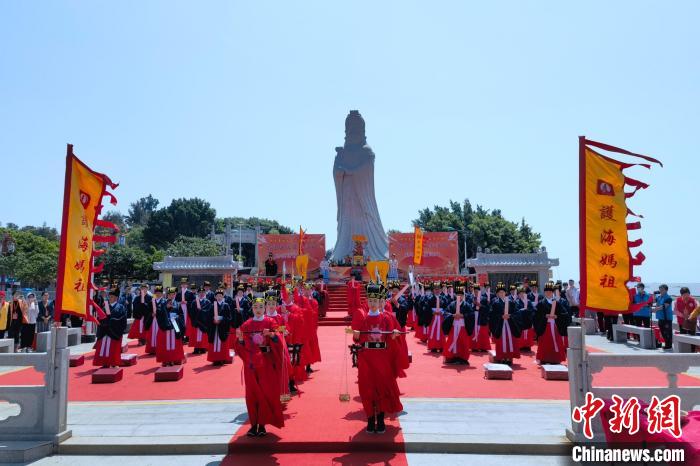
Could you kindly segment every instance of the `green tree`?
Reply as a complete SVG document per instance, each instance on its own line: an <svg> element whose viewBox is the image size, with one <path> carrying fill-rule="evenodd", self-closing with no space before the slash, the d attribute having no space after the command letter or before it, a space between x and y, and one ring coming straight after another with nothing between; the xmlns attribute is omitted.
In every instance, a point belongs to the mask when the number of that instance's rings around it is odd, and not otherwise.
<svg viewBox="0 0 700 466"><path fill-rule="evenodd" d="M208 239L196 237L179 236L166 250L165 254L169 256L216 256L221 254L221 247L216 243Z"/></svg>
<svg viewBox="0 0 700 466"><path fill-rule="evenodd" d="M15 230L11 232L16 245L15 252L7 256L0 256L0 273L8 275L20 280L24 286L43 288L47 287L56 277L58 262L59 245L57 240L51 240L30 231ZM0 237L4 236L8 229L0 229Z"/></svg>
<svg viewBox="0 0 700 466"><path fill-rule="evenodd" d="M150 194L146 197L143 197L135 202L131 203L125 220L130 227L141 226L145 226L153 213L155 212L160 202Z"/></svg>
<svg viewBox="0 0 700 466"><path fill-rule="evenodd" d="M243 229L254 229L259 226L262 234L290 234L297 231L286 226L282 225L277 221L264 218L251 217L247 218L239 217L228 217L226 218L217 218L215 223L216 233L223 233L225 230L226 222L229 221L233 229L237 229L241 223Z"/></svg>
<svg viewBox="0 0 700 466"><path fill-rule="evenodd" d="M464 263L464 234L466 229L467 247L468 257L474 257L478 247L484 249L488 248L492 253L531 253L541 246L541 237L539 233L534 233L523 217L520 224L509 221L503 217L501 211L497 209L490 211L478 205L475 210L466 198L463 204L451 200L448 207L436 206L420 210L418 218L413 221L413 225L421 227L424 231L457 231L459 239L459 252L460 262Z"/></svg>
<svg viewBox="0 0 700 466"><path fill-rule="evenodd" d="M129 246L114 245L106 249L106 253L99 257L98 263L105 263L103 271L100 275L100 279L105 279L111 282L116 280L137 279L149 279L153 277L153 273L151 256L139 248Z"/></svg>
<svg viewBox="0 0 700 466"><path fill-rule="evenodd" d="M198 198L186 199L174 199L169 206L155 211L150 217L143 232L143 238L145 243L150 246L162 247L172 242L179 236L186 236L204 238L210 231L215 219L216 212L207 201Z"/></svg>
<svg viewBox="0 0 700 466"><path fill-rule="evenodd" d="M52 227L48 227L46 223L44 222L41 227L37 227L28 225L21 228L21 231L29 232L34 234L45 238L50 241L57 241L59 237L58 231Z"/></svg>

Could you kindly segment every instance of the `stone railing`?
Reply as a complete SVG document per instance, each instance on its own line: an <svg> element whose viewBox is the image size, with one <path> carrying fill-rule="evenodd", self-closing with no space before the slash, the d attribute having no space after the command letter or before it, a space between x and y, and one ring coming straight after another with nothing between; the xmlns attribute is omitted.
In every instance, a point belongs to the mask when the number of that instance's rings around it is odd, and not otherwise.
<svg viewBox="0 0 700 466"><path fill-rule="evenodd" d="M700 387L678 387L678 375L688 371L692 367L700 367L700 354L662 354L649 352L648 354L624 354L590 353L586 350L584 333L581 327L568 327L569 348L567 352L568 360L570 399L570 405L572 412L575 407L584 405L587 391L593 393L596 398L611 399L613 394L617 395L626 400L633 396L644 402L649 403L653 394L662 399L670 395L678 395L681 399L681 409L689 411L700 404ZM605 387L593 386L593 375L600 372L607 367L634 367L655 368L665 373L668 381L666 387ZM605 440L601 418L599 414L593 421L594 440L587 440L582 433L582 424L572 422L571 429L567 429L567 437L573 442L601 441Z"/></svg>
<svg viewBox="0 0 700 466"><path fill-rule="evenodd" d="M0 354L0 366L31 367L44 374L44 385L28 385L0 386L0 400L19 405L20 412L0 421L0 440L5 441L35 440L52 441L56 447L60 442L71 436L71 432L67 429L67 382L69 362L69 352L67 348L68 328L53 328L50 348L45 352L22 354Z"/></svg>

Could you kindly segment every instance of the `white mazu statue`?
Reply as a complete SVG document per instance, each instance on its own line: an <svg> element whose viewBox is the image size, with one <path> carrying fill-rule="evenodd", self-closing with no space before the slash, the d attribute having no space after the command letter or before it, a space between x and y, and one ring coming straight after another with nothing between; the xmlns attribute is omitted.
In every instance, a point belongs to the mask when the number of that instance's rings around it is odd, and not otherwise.
<svg viewBox="0 0 700 466"><path fill-rule="evenodd" d="M343 147L337 147L333 170L337 201L337 239L332 260L342 260L352 254L354 244L352 235L364 235L367 239L363 252L373 260L387 259L388 253L388 241L379 214L375 197L374 180L374 153L366 142L365 123L358 110L351 110L345 121L345 142Z"/></svg>

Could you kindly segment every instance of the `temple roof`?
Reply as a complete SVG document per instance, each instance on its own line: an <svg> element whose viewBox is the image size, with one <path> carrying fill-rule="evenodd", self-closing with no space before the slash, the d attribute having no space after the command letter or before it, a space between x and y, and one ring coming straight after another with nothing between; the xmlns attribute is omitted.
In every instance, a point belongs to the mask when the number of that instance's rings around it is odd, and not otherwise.
<svg viewBox="0 0 700 466"><path fill-rule="evenodd" d="M524 254L513 253L503 254L477 253L477 258L467 259L467 265L470 267L496 266L535 267L551 267L559 265L559 259L555 258L549 258L547 252Z"/></svg>
<svg viewBox="0 0 700 466"><path fill-rule="evenodd" d="M235 262L232 255L226 255L224 256L194 257L180 257L166 256L162 262L155 262L153 265L154 270L161 271L198 271L202 270L213 271L235 271L238 267L238 263Z"/></svg>

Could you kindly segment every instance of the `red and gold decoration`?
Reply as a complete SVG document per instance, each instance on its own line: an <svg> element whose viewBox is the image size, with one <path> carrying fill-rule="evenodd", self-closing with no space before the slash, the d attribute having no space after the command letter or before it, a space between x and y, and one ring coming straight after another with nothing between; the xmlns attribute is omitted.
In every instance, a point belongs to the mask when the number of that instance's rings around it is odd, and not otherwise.
<svg viewBox="0 0 700 466"><path fill-rule="evenodd" d="M415 225L414 230L414 241L413 264L416 265L420 265L422 261L423 247L423 236L424 238L423 232L421 228Z"/></svg>
<svg viewBox="0 0 700 466"><path fill-rule="evenodd" d="M399 269L406 272L412 265L415 274L420 276L431 275L459 275L458 248L458 232L426 232L420 231L418 242L416 239L416 231L409 233L390 233L389 238L389 256L396 254ZM416 251L416 245L421 244L420 251ZM417 260L419 254L421 260Z"/></svg>
<svg viewBox="0 0 700 466"><path fill-rule="evenodd" d="M580 137L580 213L580 273L581 281L580 310L611 311L624 313L633 312L645 304L633 305L632 298L634 291L626 284L642 279L634 276L633 267L642 264L645 258L643 252L632 253L631 249L642 245L642 239L629 240L628 231L640 230L640 221L628 221L628 216L642 218L628 208L627 201L641 189L646 189L649 185L638 180L627 177L624 172L628 168L638 166L650 169L650 163L624 163L596 152L592 147L629 156L662 165L660 161L647 156L633 153L619 148ZM625 187L634 189L625 192Z"/></svg>
<svg viewBox="0 0 700 466"><path fill-rule="evenodd" d="M109 195L112 204L116 206L116 199L106 188L115 189L118 185L112 182L106 175L93 171L73 154L73 146L69 144L67 148L64 197L56 297L55 305L56 322L61 313L68 313L92 320L95 318L87 311L91 305L99 315L104 316L103 310L92 300L93 291L99 288L92 283L93 274L101 272L103 265L95 267L94 259L104 253L104 249L94 249L94 243L114 243L117 236L103 236L95 235L95 228L100 227L113 230L115 234L119 231L115 224L98 219L102 209L102 198Z"/></svg>

